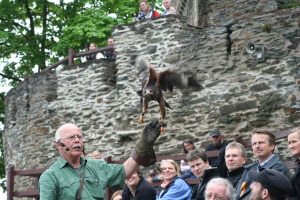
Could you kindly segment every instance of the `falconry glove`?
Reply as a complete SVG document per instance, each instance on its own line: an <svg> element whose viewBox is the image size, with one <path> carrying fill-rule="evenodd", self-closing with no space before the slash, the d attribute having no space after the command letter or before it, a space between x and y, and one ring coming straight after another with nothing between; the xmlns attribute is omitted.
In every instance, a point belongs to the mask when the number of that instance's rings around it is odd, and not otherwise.
<svg viewBox="0 0 300 200"><path fill-rule="evenodd" d="M152 165L156 162L156 158L155 153L153 147L154 143L160 134L160 131L161 125L158 120L151 122L143 128L140 139L137 142L135 148L132 152L131 157L139 164L145 167Z"/></svg>

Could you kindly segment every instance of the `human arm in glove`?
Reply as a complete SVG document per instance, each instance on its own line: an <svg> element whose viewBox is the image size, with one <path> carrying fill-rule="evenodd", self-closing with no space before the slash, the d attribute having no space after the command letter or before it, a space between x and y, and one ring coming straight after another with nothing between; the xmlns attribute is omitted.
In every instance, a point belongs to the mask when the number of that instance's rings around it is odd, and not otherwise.
<svg viewBox="0 0 300 200"><path fill-rule="evenodd" d="M126 178L129 178L133 173L137 171L138 167L141 165L145 167L152 165L156 162L156 158L155 153L153 147L155 141L158 137L160 135L160 131L161 125L158 120L151 122L145 126L141 134L140 138L137 142L134 149L132 151L131 156L124 164L125 168Z"/></svg>

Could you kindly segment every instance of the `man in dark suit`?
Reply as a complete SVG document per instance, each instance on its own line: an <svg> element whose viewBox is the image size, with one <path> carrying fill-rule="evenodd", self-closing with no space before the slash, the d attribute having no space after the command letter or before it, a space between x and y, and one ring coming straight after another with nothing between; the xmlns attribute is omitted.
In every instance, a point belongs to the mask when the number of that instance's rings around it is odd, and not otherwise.
<svg viewBox="0 0 300 200"><path fill-rule="evenodd" d="M253 181L249 176L249 171L254 170L259 171L264 168L273 169L278 171L288 177L290 176L287 168L283 162L280 159L279 155L274 154L275 144L275 137L269 130L261 129L255 129L253 131L251 140L253 153L256 159L255 162L249 165L245 166L245 170L241 178L236 187L236 200L244 200L248 199L251 194L251 190L250 186Z"/></svg>

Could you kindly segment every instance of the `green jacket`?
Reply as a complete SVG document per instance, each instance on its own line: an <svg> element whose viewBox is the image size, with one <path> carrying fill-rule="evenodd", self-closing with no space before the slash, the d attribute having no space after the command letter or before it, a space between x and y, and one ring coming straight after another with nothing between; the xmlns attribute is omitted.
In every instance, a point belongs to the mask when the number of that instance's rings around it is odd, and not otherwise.
<svg viewBox="0 0 300 200"><path fill-rule="evenodd" d="M80 172L76 172L75 168L72 166L65 160L61 158L42 174L39 180L39 191L41 200L60 200L75 199L75 195L77 190L80 186L82 174L85 171L84 185L81 198L83 200L90 200L95 199L100 200L104 199L105 195L105 191L106 187L121 188L123 187L125 178L125 169L123 165L112 164L108 164L104 161L99 159L86 159L81 157L80 160L81 165Z"/></svg>

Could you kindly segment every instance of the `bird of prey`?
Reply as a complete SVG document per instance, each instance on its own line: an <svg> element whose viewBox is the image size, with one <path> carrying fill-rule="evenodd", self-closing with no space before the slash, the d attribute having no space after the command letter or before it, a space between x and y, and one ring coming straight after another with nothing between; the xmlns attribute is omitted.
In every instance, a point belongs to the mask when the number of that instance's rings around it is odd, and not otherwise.
<svg viewBox="0 0 300 200"><path fill-rule="evenodd" d="M137 91L140 97L141 95L141 111L142 113L139 119L139 123L143 123L143 119L148 107L148 101L157 101L159 105L161 115L161 119L160 123L162 124L161 133L164 133L165 128L166 124L165 125L166 108L172 109L169 104L165 100L163 95L163 91L173 91L174 86L181 89L193 88L197 90L202 90L203 86L195 79L193 77L189 77L184 74L173 71L167 70L157 73L154 67L150 65L148 60L143 56L138 56L135 61L135 63L138 73L142 75L142 90Z"/></svg>

